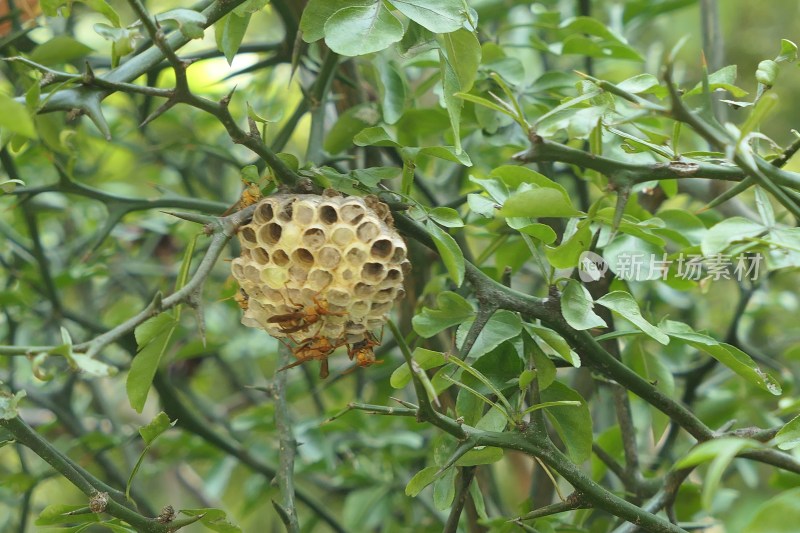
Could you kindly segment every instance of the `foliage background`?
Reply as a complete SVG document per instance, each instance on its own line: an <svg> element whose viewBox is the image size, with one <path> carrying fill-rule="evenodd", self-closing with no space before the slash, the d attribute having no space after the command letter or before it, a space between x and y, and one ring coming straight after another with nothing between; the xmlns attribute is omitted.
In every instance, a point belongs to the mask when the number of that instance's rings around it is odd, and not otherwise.
<svg viewBox="0 0 800 533"><path fill-rule="evenodd" d="M3 169L25 184L1 199L2 335L5 346L60 345L63 326L78 344L127 319L150 303L156 291L171 293L199 227L161 212L193 209L216 216L239 199L242 178L266 175L266 165L244 146L232 144L218 117L181 104L141 128L140 124L163 100L117 92L102 102L111 137L108 141L88 119L59 112L36 116L37 140L9 139L15 125L2 118ZM269 500L283 496L271 480L280 462L274 402L261 388L271 385L278 362L276 341L242 325L227 264L218 260L204 287L205 344L201 341L196 314L185 308L142 414L130 408L125 382L136 340L126 337L103 351L101 360L121 370L117 376L87 379L55 354L43 361L11 356L0 359L0 379L12 390L27 390L20 412L46 439L98 477L122 488L144 446L137 430L162 410L180 422L151 446L132 486L145 515L156 515L162 506L223 509L244 532L283 528ZM457 469L413 499L404 487L422 467L441 464L456 442L427 423L354 411L323 424L351 402L392 406L392 395L416 402L412 387L393 388L390 377L404 362L388 331L383 365L345 375L346 359L336 356L333 379L318 381L313 368L289 371L286 394L298 446L294 473L298 489L348 531L441 531L448 518ZM365 107L368 120L355 120L352 107L381 99L372 60L405 60L393 50L340 63L325 106L303 113L303 90L314 87L323 50L319 43L304 47L299 69L292 75L294 36L285 34L285 21L300 14L298 3L275 2L253 13L242 46L229 65L217 52L212 29L180 50L181 58L208 51L217 57L197 62L187 70L192 92L217 101L236 88L229 110L243 128L248 105L267 121L264 142L308 167L363 168L401 165L393 151L353 146L353 137L380 117L375 105ZM672 290L653 281L628 287L653 324L667 316L737 345L780 378L784 393L777 398L720 366L703 375L691 410L712 429L736 419L736 427L780 428L798 412L795 385L800 345L796 264L788 264L751 289L729 281ZM575 68L616 83L644 72L660 77L664 57L683 34L689 35L675 66L689 89L702 77L700 54L703 45L699 2L591 2L591 15L625 35L643 62L546 56L532 47L529 2L469 1L478 13L484 39L498 38L529 118L539 116L575 94ZM506 264L513 267L513 287L530 295L545 297L548 290L521 238L492 249L494 227L459 204L467 192L479 192L467 176L485 177L529 144L524 132L505 119L467 105L463 120L472 167L433 157L418 160L418 180L412 201L458 207L468 227L451 231L464 251L491 277L500 280ZM682 486L675 509L681 524L710 524L710 531L763 531L764 514L781 517L789 532L798 512L797 474L745 460L734 460L706 502L701 498L709 467L703 464ZM544 470L526 454L507 450L502 459L474 471L489 520L478 526L481 498L467 498L462 529L503 531L529 527L506 521L559 500ZM37 28L25 35L4 35L3 55L22 54L57 70L82 73L85 56L98 74L111 66L111 45L93 27L110 22L89 3L74 3L71 16L39 18ZM778 53L780 37L797 41L797 2L771 1L768 8L739 0L719 3L724 60L716 66L739 64L738 85L755 95L757 63ZM18 443L0 448L0 531L36 531L35 519L50 504L86 505L86 497ZM695 443L683 432L659 461L667 418L631 394L630 400L642 477L659 480ZM626 459L614 410L613 388L588 370L564 368L558 378L587 398L594 425L594 441L622 465ZM394 316L404 336L413 332L411 317L437 305L435 294L455 288L435 253L416 245L409 296ZM407 104L397 131L410 146L453 145L449 121L433 82L419 90L415 111ZM681 372L709 358L684 348L651 343L620 343L629 366L655 355L658 369L636 368L649 379L674 380L673 398L682 395ZM760 129L782 146L792 143L800 112L792 99L800 87L800 68L784 65L774 89L780 104ZM538 169L565 186L576 207L606 197L603 208L616 205L601 175L544 165ZM603 511L578 510L531 522L540 531L609 531L619 524ZM497 379L518 378L526 365L507 343L484 354L475 367ZM584 472L616 494L642 503L595 455L580 462ZM4 63L2 93L19 97L37 81L25 64ZM708 228L729 216L756 211L752 190L701 217ZM658 209L697 210L716 193L693 187L666 200ZM416 84L438 70L437 60L411 58L403 73ZM164 88L175 86L175 75L167 63L136 82ZM538 95L531 87L544 72L563 72L570 82ZM559 11L564 19L580 12L582 2L541 2L534 7ZM316 512L299 503L300 524L307 530L325 530ZM451 330L432 337L425 346L439 352L453 351ZM125 25L137 19L128 2L110 2ZM104 193L65 194L66 179ZM469 396L452 388L441 399L448 408ZM687 132L682 150L707 148L703 140ZM188 5L182 2L149 2L152 13ZM496 134L477 133L476 120L483 126L494 119L501 126ZM90 51L73 42L43 45L59 35L72 35ZM617 141L606 136L607 152L624 158ZM624 11L638 9L641 17L623 26ZM729 119L741 124L747 110L727 111ZM476 87L488 86L489 66L481 71ZM791 226L791 217L774 201L779 219ZM194 266L208 242L199 236ZM124 198L147 199L158 203L130 205ZM560 237L564 221L548 220ZM235 257L238 245L232 241L224 256ZM800 171L797 157L784 169ZM559 478L560 491L569 494L569 484ZM473 296L466 284L460 294Z"/></svg>

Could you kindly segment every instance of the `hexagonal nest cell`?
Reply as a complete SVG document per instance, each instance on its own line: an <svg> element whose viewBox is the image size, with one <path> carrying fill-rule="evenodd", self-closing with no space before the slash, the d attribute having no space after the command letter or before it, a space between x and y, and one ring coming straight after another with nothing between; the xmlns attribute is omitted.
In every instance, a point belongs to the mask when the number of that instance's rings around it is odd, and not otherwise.
<svg viewBox="0 0 800 533"><path fill-rule="evenodd" d="M322 196L310 194L278 194L266 198L257 204L251 222L240 228L238 235L242 246L241 256L232 260L232 274L241 287L240 301L244 310L242 324L259 328L280 339L289 338L300 346L325 338L332 346L370 342L370 331L382 326L394 302L404 296L403 279L410 266L405 243L395 229L388 207L375 197L344 197L333 192Z"/></svg>

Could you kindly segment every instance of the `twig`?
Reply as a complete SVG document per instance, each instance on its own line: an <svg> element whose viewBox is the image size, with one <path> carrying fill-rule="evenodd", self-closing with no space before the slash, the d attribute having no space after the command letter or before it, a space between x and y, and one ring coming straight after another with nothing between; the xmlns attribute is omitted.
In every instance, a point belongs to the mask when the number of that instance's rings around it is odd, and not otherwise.
<svg viewBox="0 0 800 533"><path fill-rule="evenodd" d="M279 467L276 478L281 497L281 517L288 533L298 533L300 529L295 503L294 474L294 462L297 444L293 434L286 395L287 372L277 372L273 383L272 394L275 405L274 417L276 429L279 437ZM293 361L292 351L286 346L281 344L278 349L279 355L279 368L286 366Z"/></svg>

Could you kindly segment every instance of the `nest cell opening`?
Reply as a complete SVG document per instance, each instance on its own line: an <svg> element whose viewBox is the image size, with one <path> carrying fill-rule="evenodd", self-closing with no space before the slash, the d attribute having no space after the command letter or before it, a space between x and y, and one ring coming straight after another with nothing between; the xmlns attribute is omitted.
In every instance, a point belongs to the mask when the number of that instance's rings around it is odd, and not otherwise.
<svg viewBox="0 0 800 533"><path fill-rule="evenodd" d="M326 297L329 304L344 307L350 305L351 297L349 293L343 290L337 289L332 289L327 292Z"/></svg>
<svg viewBox="0 0 800 533"><path fill-rule="evenodd" d="M262 202L255 211L254 216L254 221L259 224L263 224L268 222L272 220L274 216L273 205L269 202Z"/></svg>
<svg viewBox="0 0 800 533"><path fill-rule="evenodd" d="M265 225L260 228L258 234L258 240L262 243L268 246L276 245L280 241L283 231L282 225L273 222Z"/></svg>
<svg viewBox="0 0 800 533"><path fill-rule="evenodd" d="M355 233L351 228L347 227L340 226L334 230L333 234L331 238L333 244L343 247L351 243L355 238Z"/></svg>
<svg viewBox="0 0 800 533"><path fill-rule="evenodd" d="M256 232L250 227L246 226L240 230L240 234L241 238L247 245L251 246L257 246L258 242L257 241Z"/></svg>
<svg viewBox="0 0 800 533"><path fill-rule="evenodd" d="M366 252L362 248L356 247L352 247L347 251L346 256L347 261L351 264L355 265L362 264L366 259Z"/></svg>
<svg viewBox="0 0 800 533"><path fill-rule="evenodd" d="M309 273L307 280L308 283L315 292L321 291L331 283L333 279L333 275L328 271L320 269L315 269Z"/></svg>
<svg viewBox="0 0 800 533"><path fill-rule="evenodd" d="M301 284L307 280L309 271L305 268L301 266L297 265L293 265L289 270L289 275L291 280Z"/></svg>
<svg viewBox="0 0 800 533"><path fill-rule="evenodd" d="M294 209L294 218L297 223L301 225L306 226L312 223L315 215L315 211L313 207L306 202L302 202L297 204Z"/></svg>
<svg viewBox="0 0 800 533"><path fill-rule="evenodd" d="M370 305L367 301L363 300L358 300L353 303L350 307L349 311L351 318L361 319L369 313L370 309Z"/></svg>
<svg viewBox="0 0 800 533"><path fill-rule="evenodd" d="M361 282L359 282L354 285L353 291L356 296L363 298L371 296L375 291L375 287L369 284Z"/></svg>
<svg viewBox="0 0 800 533"><path fill-rule="evenodd" d="M362 205L354 203L349 203L341 207L341 216L343 221L354 225L361 221L361 219L366 215L366 209Z"/></svg>
<svg viewBox="0 0 800 533"><path fill-rule="evenodd" d="M253 283L258 283L260 280L260 271L252 265L247 265L244 269L244 277L249 281Z"/></svg>
<svg viewBox="0 0 800 533"><path fill-rule="evenodd" d="M303 233L302 240L303 244L308 248L316 250L326 243L326 236L324 231L322 228L314 227L308 229Z"/></svg>
<svg viewBox="0 0 800 533"><path fill-rule="evenodd" d="M290 261L289 257L285 251L281 249L273 250L272 259L274 264L280 267L285 267Z"/></svg>
<svg viewBox="0 0 800 533"><path fill-rule="evenodd" d="M319 265L327 269L335 269L339 264L341 260L341 255L338 250L329 246L325 246L318 253L318 257Z"/></svg>
<svg viewBox="0 0 800 533"><path fill-rule="evenodd" d="M385 269L383 264L379 263L370 262L363 265L362 270L362 278L368 281L375 283L382 281L385 276Z"/></svg>
<svg viewBox="0 0 800 533"><path fill-rule="evenodd" d="M391 263L396 264L402 263L406 258L406 252L405 248L399 246L395 248L391 258Z"/></svg>
<svg viewBox="0 0 800 533"><path fill-rule="evenodd" d="M369 221L364 221L357 229L357 235L358 239L365 243L369 242L379 235L380 231L378 225L373 222Z"/></svg>
<svg viewBox="0 0 800 533"><path fill-rule="evenodd" d="M269 255L267 251L262 248L258 247L252 249L252 255L258 264L265 265L269 263Z"/></svg>
<svg viewBox="0 0 800 533"><path fill-rule="evenodd" d="M323 204L319 209L319 216L321 221L326 224L331 225L337 222L339 217L335 207L329 204Z"/></svg>
<svg viewBox="0 0 800 533"><path fill-rule="evenodd" d="M384 260L391 256L393 251L393 245L391 241L387 239L377 239L372 245L370 251L370 255L375 259Z"/></svg>
<svg viewBox="0 0 800 533"><path fill-rule="evenodd" d="M293 217L295 198L291 198L281 204L277 217L280 220L287 222L291 221Z"/></svg>
<svg viewBox="0 0 800 533"><path fill-rule="evenodd" d="M314 265L314 255L308 250L304 248L297 248L292 254L293 262L302 267L307 269Z"/></svg>

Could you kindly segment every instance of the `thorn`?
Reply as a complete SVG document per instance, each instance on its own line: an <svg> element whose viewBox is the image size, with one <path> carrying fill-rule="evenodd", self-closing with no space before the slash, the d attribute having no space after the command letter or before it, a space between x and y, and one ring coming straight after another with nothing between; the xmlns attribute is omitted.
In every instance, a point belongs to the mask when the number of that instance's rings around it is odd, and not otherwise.
<svg viewBox="0 0 800 533"><path fill-rule="evenodd" d="M303 45L304 43L302 37L302 30L298 30L296 34L294 43L293 44L291 60L291 67L290 76L287 85L291 85L292 80L295 73L299 67L299 63L302 52Z"/></svg>
<svg viewBox="0 0 800 533"><path fill-rule="evenodd" d="M90 63L86 60L85 65L86 70L84 71L83 82L85 84L90 84L95 80L95 75L91 67Z"/></svg>
<svg viewBox="0 0 800 533"><path fill-rule="evenodd" d="M254 137L255 138L260 138L260 133L259 133L257 124L253 118L252 117L248 117L249 132L250 136Z"/></svg>
<svg viewBox="0 0 800 533"><path fill-rule="evenodd" d="M186 212L164 211L162 210L161 212L168 215L192 222L204 225L209 224L213 224L217 222L217 218L212 216L204 215L196 213Z"/></svg>
<svg viewBox="0 0 800 533"><path fill-rule="evenodd" d="M238 86L239 85L235 85L228 94L221 99L219 103L223 106L227 108Z"/></svg>
<svg viewBox="0 0 800 533"><path fill-rule="evenodd" d="M112 139L111 133L108 125L103 115L100 103L100 93L95 93L92 98L85 103L83 108L80 109L89 117L108 142Z"/></svg>
<svg viewBox="0 0 800 533"><path fill-rule="evenodd" d="M178 101L171 99L169 99L160 106L152 113L141 122L139 126L140 128L145 126L160 116L175 105Z"/></svg>

